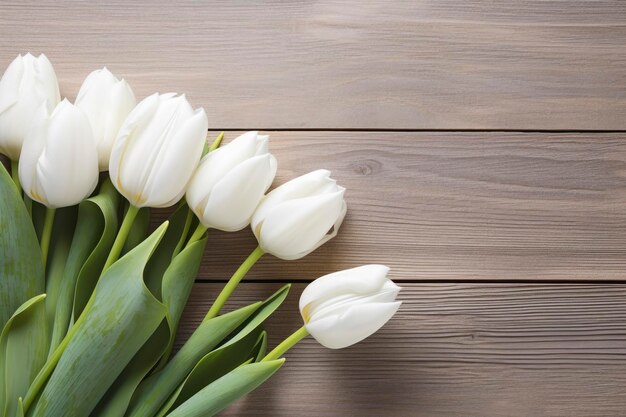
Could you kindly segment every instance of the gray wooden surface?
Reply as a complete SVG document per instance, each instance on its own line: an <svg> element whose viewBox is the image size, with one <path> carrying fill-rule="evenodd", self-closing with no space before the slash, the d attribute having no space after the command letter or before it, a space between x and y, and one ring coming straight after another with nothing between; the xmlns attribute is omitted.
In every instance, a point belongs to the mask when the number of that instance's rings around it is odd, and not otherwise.
<svg viewBox="0 0 626 417"><path fill-rule="evenodd" d="M87 73L104 65L130 82L140 99L155 91L185 92L193 104L207 108L212 131L226 129L226 142L243 129L264 129L272 135L271 146L279 161L277 184L314 168L327 167L348 190L349 215L339 237L302 261L285 262L269 257L261 261L235 295L231 307L266 296L284 281L297 281L287 304L268 326L273 344L300 325L295 303L306 282L325 273L370 262L390 264L392 277L404 285L400 314L372 339L343 351L328 351L309 338L288 355L288 364L269 383L224 414L231 416L494 416L623 416L626 409L626 36L626 3L619 1L451 1L163 1L4 1L0 2L0 66L6 66L18 52L47 53L58 72L63 95L73 98ZM233 234L214 232L182 326L181 342L198 323L218 289L255 244L248 230ZM157 211L155 225L168 211Z"/></svg>

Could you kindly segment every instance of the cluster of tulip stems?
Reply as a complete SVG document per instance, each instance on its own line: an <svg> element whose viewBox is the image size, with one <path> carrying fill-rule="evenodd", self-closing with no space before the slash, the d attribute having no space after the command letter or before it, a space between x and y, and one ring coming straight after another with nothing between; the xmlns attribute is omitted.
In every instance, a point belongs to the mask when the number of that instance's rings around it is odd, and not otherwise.
<svg viewBox="0 0 626 417"><path fill-rule="evenodd" d="M313 281L302 293L299 305L304 325L270 351L263 324L288 295L288 284L267 299L224 314L225 304L249 269L266 253L287 261L302 258L335 236L346 214L345 189L338 185L327 170L316 170L287 182L268 193L277 171L277 159L268 151L268 136L249 131L220 147L223 133L211 144L207 143L208 121L204 109L193 109L183 94L154 94L137 103L129 85L105 68L90 73L84 81L74 103L61 99L55 71L46 56L19 55L8 67L0 82L0 152L10 160L10 173L0 165L0 417L87 417L212 416L263 383L283 365L285 352L309 334L325 347L336 349L350 346L373 334L393 316L401 303L395 300L400 288L387 278L388 268L382 265L368 265L330 274ZM223 287L201 323L175 355L173 346L181 315L191 291L207 241L207 230L238 231L250 226L259 244ZM170 218L150 233L148 229L149 208L177 206Z"/></svg>

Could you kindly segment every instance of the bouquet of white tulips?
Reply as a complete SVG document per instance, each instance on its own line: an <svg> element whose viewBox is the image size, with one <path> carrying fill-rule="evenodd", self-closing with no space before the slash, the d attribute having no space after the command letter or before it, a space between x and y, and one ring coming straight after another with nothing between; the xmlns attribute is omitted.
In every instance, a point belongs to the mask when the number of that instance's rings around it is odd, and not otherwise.
<svg viewBox="0 0 626 417"><path fill-rule="evenodd" d="M285 352L308 334L330 349L347 347L373 334L393 316L401 303L395 300L400 288L387 278L388 267L369 265L327 275L308 285L299 301L304 325L271 351L263 324L288 296L289 284L279 289L269 298L233 311L223 312L227 301L251 267L266 253L287 261L304 257L336 235L346 214L345 190L323 169L300 176L268 192L276 174L277 160L268 150L269 136L250 131L220 147L223 134L210 144L206 140L209 124L204 109L194 109L182 94L154 94L137 103L131 87L105 68L88 74L74 103L61 98L54 68L45 56L24 55L13 60L0 81L0 152L10 160L10 171L0 166L0 417L101 417L212 416L271 377L283 365ZM206 246L208 229L239 231L250 225L259 246L249 255L220 292L201 323L177 352L173 349L175 336ZM171 217L152 232L148 231L150 208L176 206Z"/></svg>

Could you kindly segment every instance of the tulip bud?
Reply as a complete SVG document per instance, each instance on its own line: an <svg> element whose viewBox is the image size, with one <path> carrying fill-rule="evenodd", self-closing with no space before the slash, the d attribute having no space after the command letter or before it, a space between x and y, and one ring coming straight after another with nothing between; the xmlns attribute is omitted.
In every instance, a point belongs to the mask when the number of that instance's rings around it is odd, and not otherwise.
<svg viewBox="0 0 626 417"><path fill-rule="evenodd" d="M330 170L318 170L292 180L273 190L262 200L254 214L251 223L252 229L262 249L282 259L289 260L301 258L314 250L335 236L346 214L347 207L344 197L345 188L338 186L335 180L330 178Z"/></svg>
<svg viewBox="0 0 626 417"><path fill-rule="evenodd" d="M18 161L24 139L29 129L33 124L33 119L42 103L46 102L47 109L50 113L60 101L60 95L56 75L51 64L45 55L34 57L31 53L15 58L6 70L0 81L0 151L14 161Z"/></svg>
<svg viewBox="0 0 626 417"><path fill-rule="evenodd" d="M193 109L184 96L169 94L154 94L141 101L131 112L123 124L113 145L109 166L110 175L113 183L120 193L135 207L167 207L176 203L184 195L188 183L200 160L207 135L208 121L204 109Z"/></svg>
<svg viewBox="0 0 626 417"><path fill-rule="evenodd" d="M317 279L307 286L301 296L299 304L300 311L305 323L306 330L321 344L327 348L338 349L350 346L368 337L377 331L395 314L401 303L395 300L401 288L386 277L389 270L385 265L367 265L333 273Z"/></svg>
<svg viewBox="0 0 626 417"><path fill-rule="evenodd" d="M89 119L93 132L94 139L97 146L100 172L108 170L111 148L122 124L136 104L135 95L126 80L118 80L106 67L89 74L82 84L75 102L76 106L82 110Z"/></svg>
<svg viewBox="0 0 626 417"><path fill-rule="evenodd" d="M247 226L257 206L274 179L277 166L276 159L268 151L268 142L269 136L261 135L254 131L245 133L228 144L206 155L202 160L189 185L186 196L188 204L198 217L204 226L225 231L238 231Z"/></svg>
<svg viewBox="0 0 626 417"><path fill-rule="evenodd" d="M90 195L96 187L99 178L96 146L92 136L92 131L88 120L82 111L65 99L57 105L52 114L48 114L46 105L42 104L40 111L42 115L26 136L19 161L19 177L23 188L29 197L51 208L71 206L79 203Z"/></svg>

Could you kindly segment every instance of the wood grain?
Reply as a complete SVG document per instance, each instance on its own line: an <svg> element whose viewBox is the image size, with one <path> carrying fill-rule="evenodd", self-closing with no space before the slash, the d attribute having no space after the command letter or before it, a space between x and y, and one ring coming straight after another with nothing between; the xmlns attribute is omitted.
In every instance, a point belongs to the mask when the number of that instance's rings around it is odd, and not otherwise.
<svg viewBox="0 0 626 417"><path fill-rule="evenodd" d="M335 178L347 188L348 216L337 238L302 260L287 262L269 256L261 260L248 277L273 280L313 279L322 274L367 263L385 263L392 267L395 280L625 280L626 265L626 134L464 133L269 132L272 152L277 156L280 167L275 185L319 167L331 169ZM230 275L257 243L247 229L233 234L212 231L200 278L204 280L221 279ZM168 212L156 212L154 224L159 223ZM228 132L225 141L231 140L238 133Z"/></svg>
<svg viewBox="0 0 626 417"><path fill-rule="evenodd" d="M45 52L55 64L65 96L74 97L83 78L91 71L106 65L117 74L127 78L140 98L157 91L186 92L194 104L205 106L215 128L357 128L400 129L625 129L626 121L626 3L617 0L585 1L579 0L518 2L481 0L393 1L217 1L110 1L106 2L7 0L0 2L0 68L22 51Z"/></svg>
<svg viewBox="0 0 626 417"><path fill-rule="evenodd" d="M459 416L494 417L561 416L565 417L622 416L626 405L626 326L626 285L578 285L482 284L478 285L406 284L400 296L404 303L396 317L377 334L360 344L338 352L324 349L309 337L288 354L287 365L264 386L222 414L228 416L381 416L408 417ZM303 285L295 285L286 303L268 325L272 346L301 325L297 308L297 301ZM197 284L185 314L181 335L183 340L200 321L220 287L215 284ZM230 309L260 299L272 292L278 285L248 283L240 286Z"/></svg>

